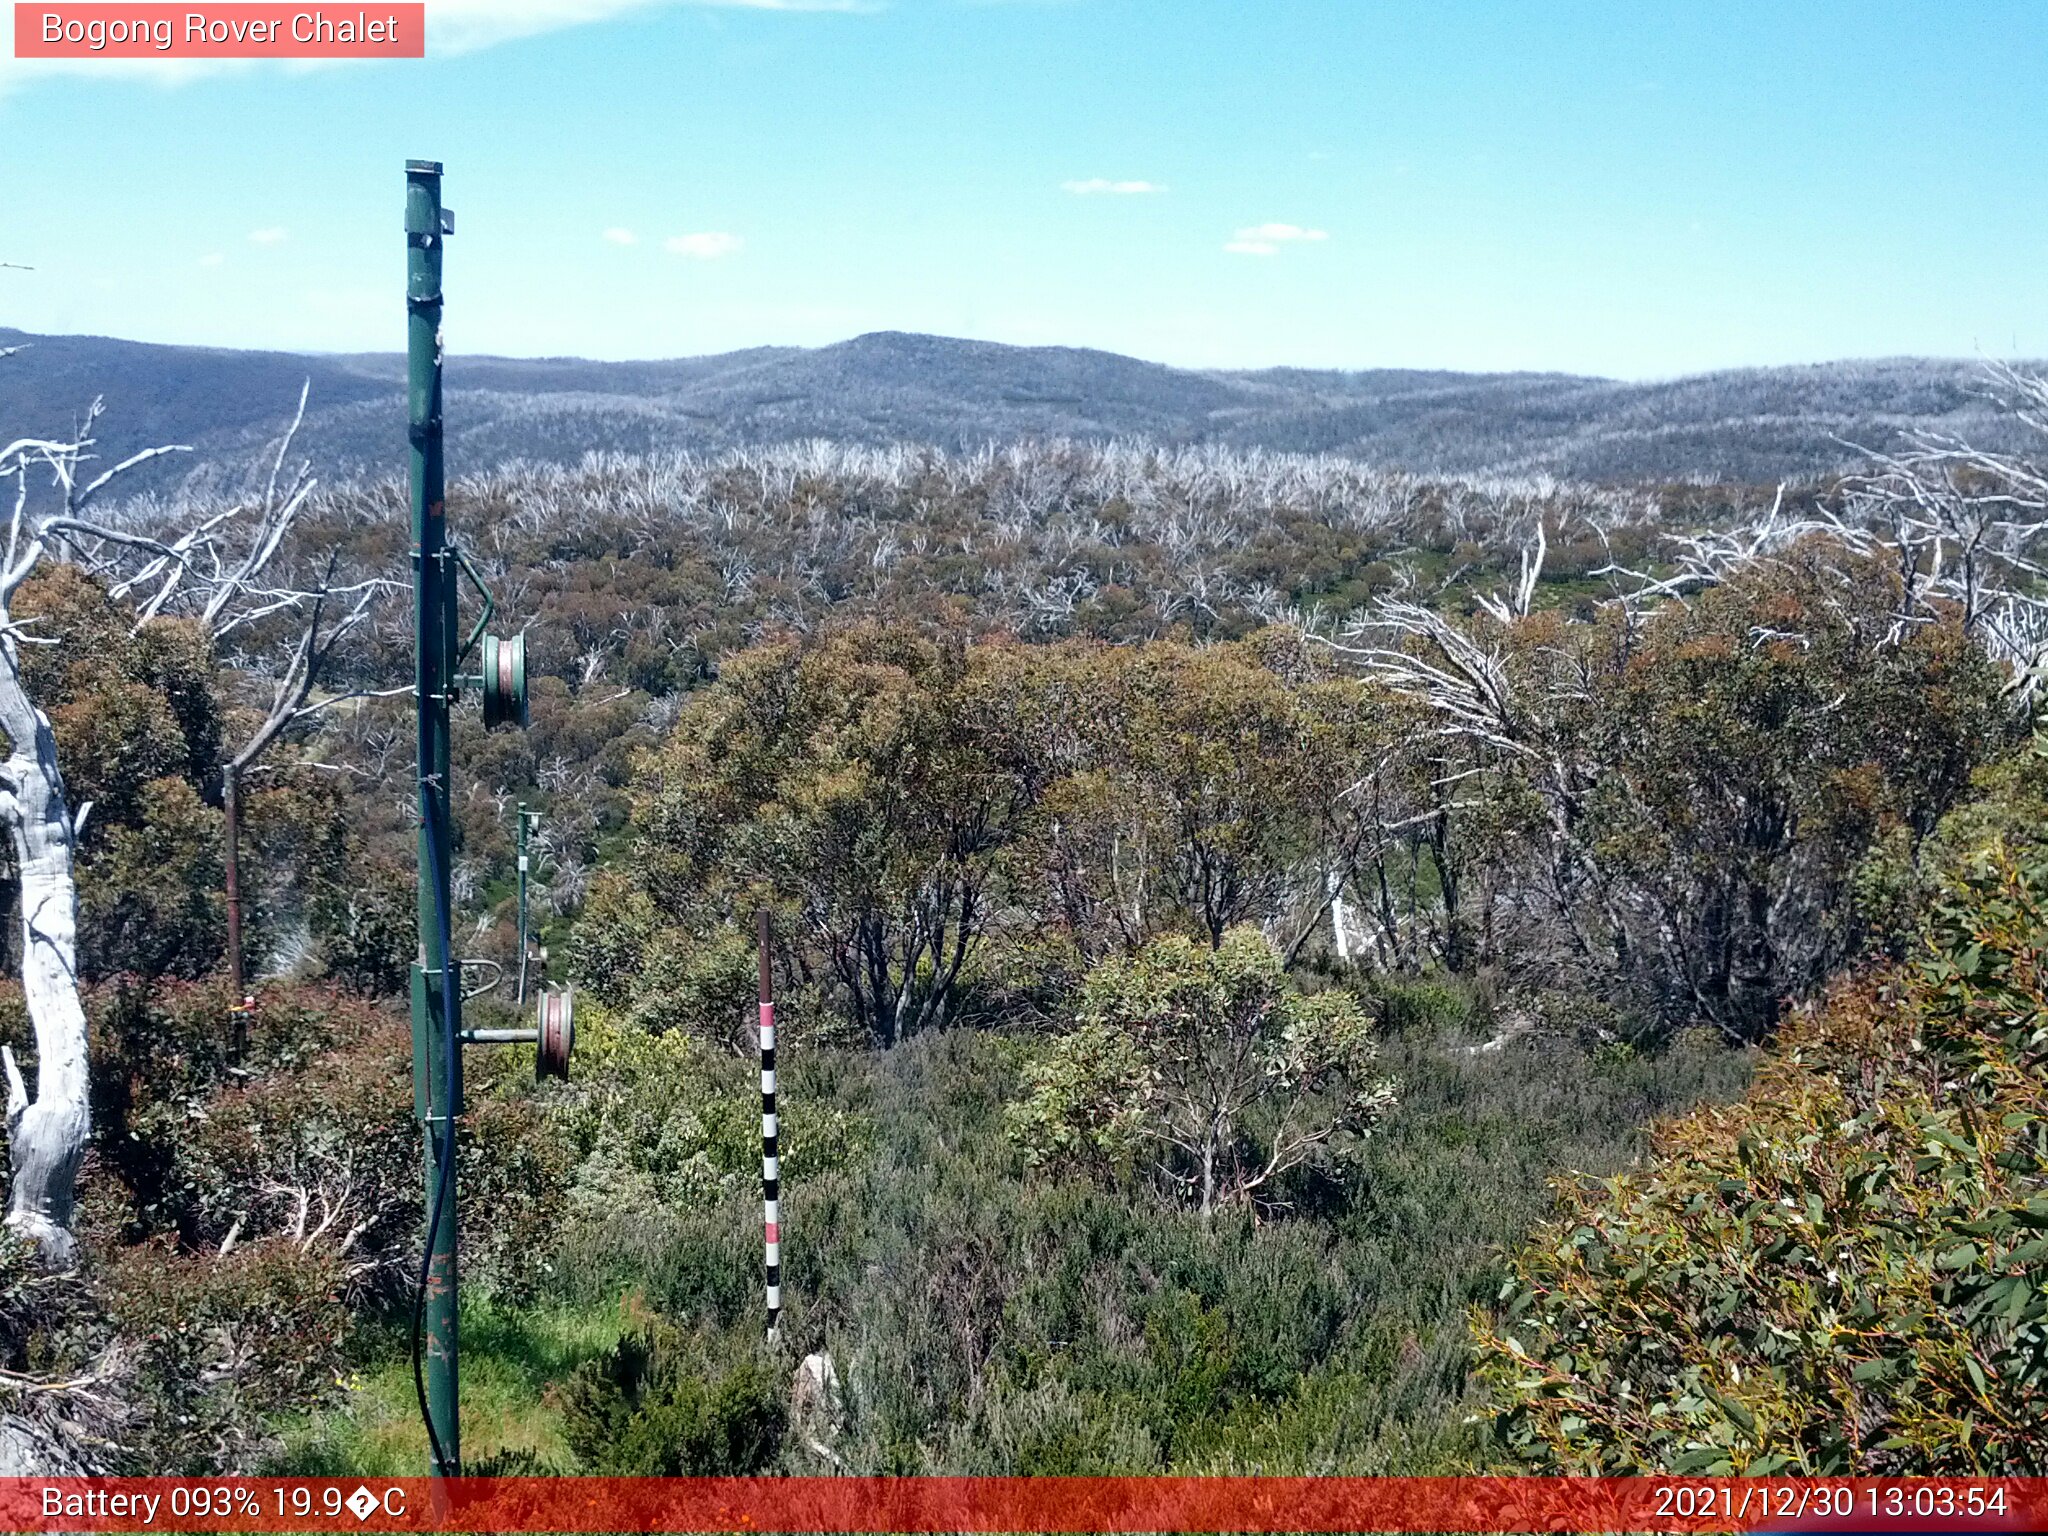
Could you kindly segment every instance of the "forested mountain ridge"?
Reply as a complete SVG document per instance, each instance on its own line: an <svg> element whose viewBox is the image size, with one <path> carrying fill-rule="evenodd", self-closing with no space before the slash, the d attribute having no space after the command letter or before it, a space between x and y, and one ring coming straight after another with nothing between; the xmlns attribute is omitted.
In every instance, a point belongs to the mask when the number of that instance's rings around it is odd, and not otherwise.
<svg viewBox="0 0 2048 1536"><path fill-rule="evenodd" d="M952 449L1026 438L1126 439L1342 455L1419 474L1548 475L1576 479L1769 481L1822 475L1854 464L1859 447L1893 449L1910 430L1947 431L1987 448L2009 447L2014 426L1986 397L1983 365L1968 360L1890 359L1737 370L1645 384L1551 373L1464 374L1430 369L1189 371L1086 348L1014 346L884 331L815 349L772 347L650 363L457 356L450 364L447 418L451 464L486 469L519 459L572 464L588 451L710 450L809 438L873 445L911 442ZM0 346L22 347L0 374L0 408L9 419L60 430L99 392L108 396L105 448L114 454L164 440L192 444L197 465L239 462L265 435L304 379L313 384L303 445L329 474L380 473L402 461L402 358L396 354L308 355L145 344L94 337L32 335L0 328Z"/></svg>

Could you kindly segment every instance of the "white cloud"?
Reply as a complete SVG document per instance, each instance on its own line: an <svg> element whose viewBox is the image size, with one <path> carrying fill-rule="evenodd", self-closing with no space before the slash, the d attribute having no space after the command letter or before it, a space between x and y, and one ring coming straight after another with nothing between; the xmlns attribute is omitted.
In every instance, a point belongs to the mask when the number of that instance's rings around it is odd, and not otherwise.
<svg viewBox="0 0 2048 1536"><path fill-rule="evenodd" d="M634 246L638 239L632 230L622 227L612 227L605 230L602 237L605 242L617 246Z"/></svg>
<svg viewBox="0 0 2048 1536"><path fill-rule="evenodd" d="M256 61L232 59L115 59L43 58L15 59L10 48L0 49L0 99L14 90L28 86L33 80L61 76L81 76L101 81L122 80L163 87L180 86L205 77L246 71L257 67Z"/></svg>
<svg viewBox="0 0 2048 1536"><path fill-rule="evenodd" d="M1102 178L1092 178L1083 180L1069 180L1062 183L1062 190L1075 195L1139 195L1161 193L1167 190L1163 185L1143 180L1113 180Z"/></svg>
<svg viewBox="0 0 2048 1536"><path fill-rule="evenodd" d="M1302 242L1319 242L1329 239L1328 233L1322 230L1283 223L1268 223L1238 230L1236 238L1277 243Z"/></svg>
<svg viewBox="0 0 2048 1536"><path fill-rule="evenodd" d="M1223 248L1228 253L1259 256L1274 256L1285 244L1326 241L1329 237L1326 231L1285 223L1268 223L1239 229Z"/></svg>
<svg viewBox="0 0 2048 1536"><path fill-rule="evenodd" d="M743 249L744 241L739 236L723 231L706 231L686 234L670 238L665 243L665 249L672 254L703 260L715 259L738 253Z"/></svg>
<svg viewBox="0 0 2048 1536"><path fill-rule="evenodd" d="M273 226L256 229L248 235L249 242L258 246L273 247L285 243L289 237L286 228Z"/></svg>
<svg viewBox="0 0 2048 1536"><path fill-rule="evenodd" d="M226 260L223 252L213 252L200 257L198 264L204 268L216 268L222 266Z"/></svg>

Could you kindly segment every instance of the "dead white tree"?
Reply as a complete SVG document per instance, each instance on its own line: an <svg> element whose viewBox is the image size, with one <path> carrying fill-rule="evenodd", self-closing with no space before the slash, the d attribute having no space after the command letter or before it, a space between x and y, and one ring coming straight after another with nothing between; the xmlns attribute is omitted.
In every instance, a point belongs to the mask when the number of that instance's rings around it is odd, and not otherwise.
<svg viewBox="0 0 2048 1536"><path fill-rule="evenodd" d="M1520 574L1515 591L1511 594L1491 593L1477 597L1478 606L1501 624L1529 616L1537 586L1541 578L1548 551L1547 532L1543 515L1539 512L1534 521L1534 542L1523 545L1520 552Z"/></svg>
<svg viewBox="0 0 2048 1536"><path fill-rule="evenodd" d="M0 807L16 856L22 948L22 985L36 1044L37 1088L32 1098L11 1048L0 1047L8 1087L7 1120L12 1181L5 1224L36 1243L53 1267L70 1263L76 1176L90 1136L87 1029L76 969L76 841L89 805L74 815L67 802L50 721L28 693L22 666L22 647L42 640L12 615L13 599L29 576L63 542L78 539L164 554L157 540L85 522L79 514L123 473L178 447L149 448L86 481L99 405L96 401L83 430L70 439L17 439L0 449L0 486L13 481L13 503L4 560L0 560L0 726L10 749L0 769ZM30 497L44 477L57 495L57 510L32 517Z"/></svg>
<svg viewBox="0 0 2048 1536"><path fill-rule="evenodd" d="M307 461L285 474L309 402L309 380L270 461L261 492L199 517L180 532L165 531L157 548L74 540L73 558L108 577L110 595L135 601L137 628L157 617L182 616L201 624L215 644L236 645L235 671L270 688L259 722L221 764L228 962L235 1010L231 1026L231 1056L239 1061L246 1044L241 840L243 786L262 758L290 728L337 704L371 695L359 690L312 698L343 642L372 619L379 600L397 584L371 574L340 581L338 555L332 553L322 566L282 572L294 527L317 485ZM400 688L379 691L379 697L411 691Z"/></svg>
<svg viewBox="0 0 2048 1536"><path fill-rule="evenodd" d="M1954 436L1916 431L1897 452L1871 453L1872 471L1847 481L1842 488L1843 519L1872 548L1892 556L1902 589L1899 625L1929 621L1941 604L1958 611L1965 628L2011 669L2012 690L2023 707L2031 707L2048 664L2048 472L2030 458L1978 449ZM1988 394L2024 425L2048 440L2048 380L1996 363L1988 368Z"/></svg>

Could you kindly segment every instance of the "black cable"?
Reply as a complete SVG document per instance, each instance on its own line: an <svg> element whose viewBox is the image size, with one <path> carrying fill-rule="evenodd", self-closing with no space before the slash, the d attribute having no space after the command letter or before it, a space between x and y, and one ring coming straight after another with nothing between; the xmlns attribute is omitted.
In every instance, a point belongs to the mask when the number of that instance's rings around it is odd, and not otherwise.
<svg viewBox="0 0 2048 1536"><path fill-rule="evenodd" d="M439 842L439 821L433 814L428 789L423 781L421 793L423 819L431 858L438 922L436 934L442 995L445 1046L442 1104L444 1132L419 1279L412 1313L410 1337L411 1361L418 1406L428 1437L433 1467L459 1475L459 1466L450 1464L438 1435L427 1396L423 1373L424 1310L437 1238L452 1185L455 1156L453 1112L456 1092L459 1043L451 963L452 941L447 907L446 856ZM433 1145L431 1102L428 1123L429 1145Z"/></svg>

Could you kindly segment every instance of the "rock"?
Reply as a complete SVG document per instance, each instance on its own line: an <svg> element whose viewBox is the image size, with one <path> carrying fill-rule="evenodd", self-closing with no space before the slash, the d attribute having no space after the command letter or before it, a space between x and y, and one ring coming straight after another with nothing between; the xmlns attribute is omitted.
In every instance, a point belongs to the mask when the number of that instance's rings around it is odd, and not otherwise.
<svg viewBox="0 0 2048 1536"><path fill-rule="evenodd" d="M821 1351L806 1356L795 1373L792 1384L790 1406L790 1429L812 1451L836 1465L841 1465L840 1459L829 1444L843 1429L843 1402L838 1374L830 1353Z"/></svg>

